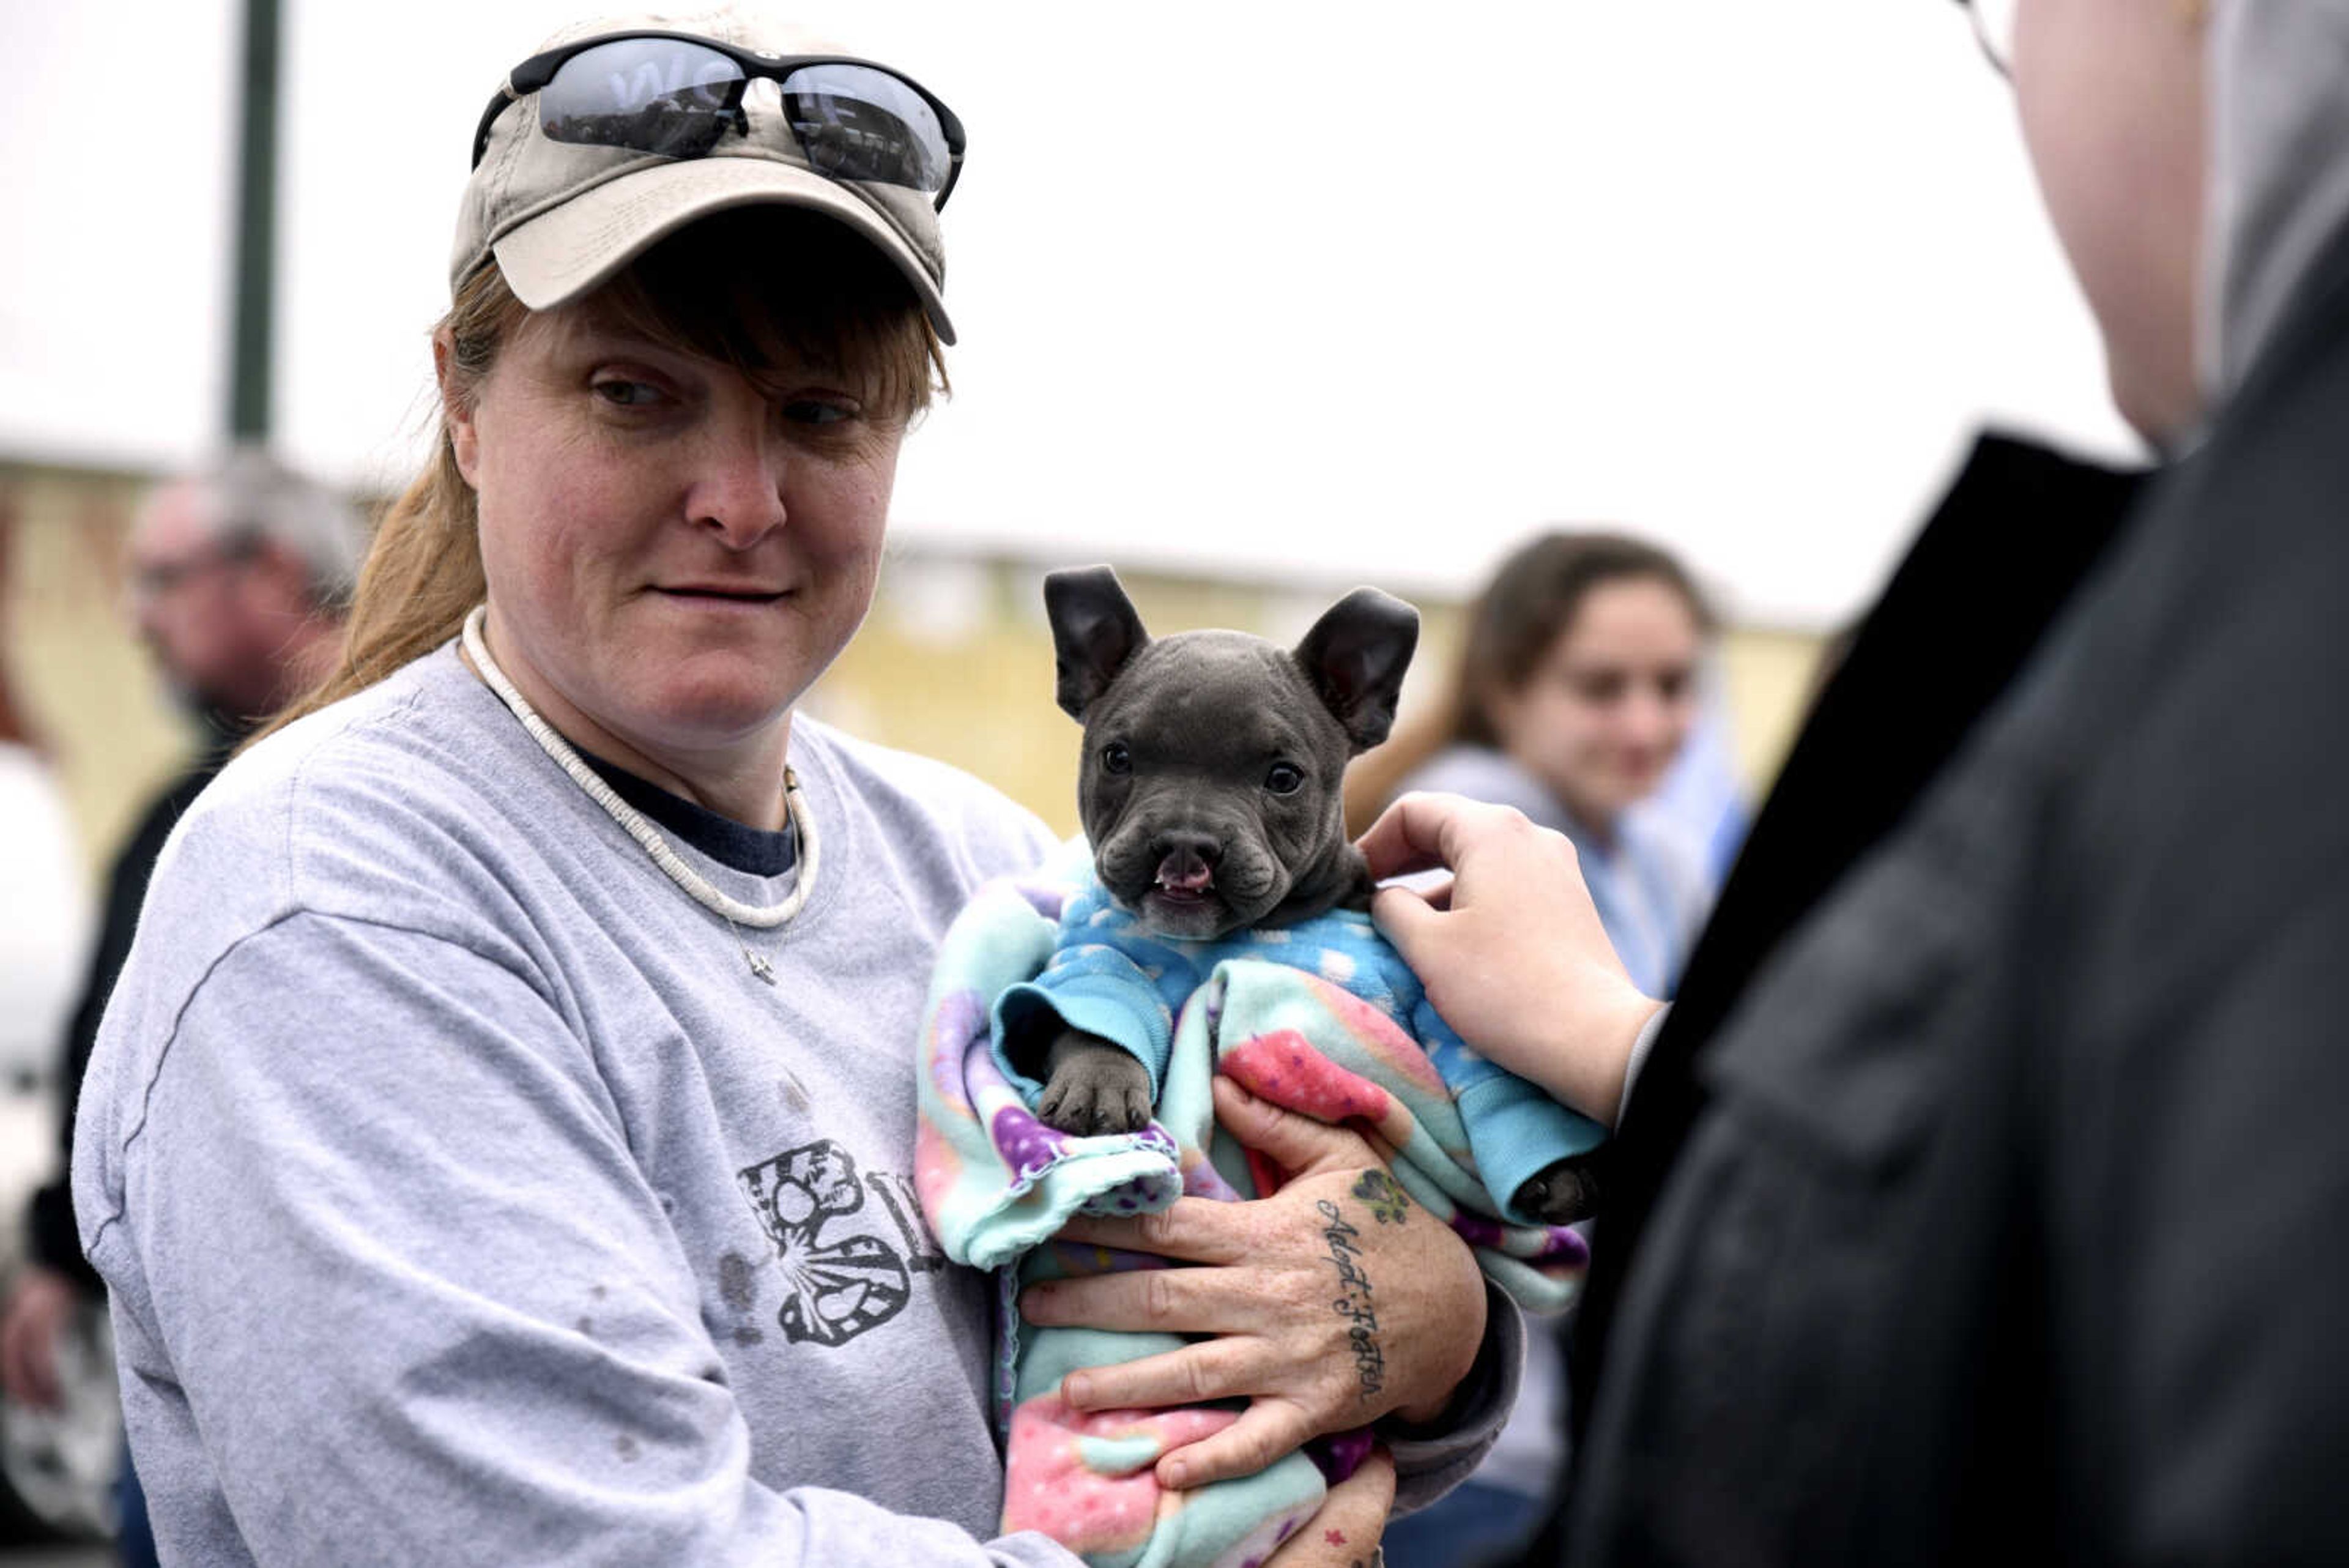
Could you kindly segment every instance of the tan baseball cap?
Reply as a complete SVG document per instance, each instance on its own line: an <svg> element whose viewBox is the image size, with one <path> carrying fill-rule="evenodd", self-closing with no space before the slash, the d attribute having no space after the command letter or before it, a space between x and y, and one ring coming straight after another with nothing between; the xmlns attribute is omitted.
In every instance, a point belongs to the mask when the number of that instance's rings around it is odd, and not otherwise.
<svg viewBox="0 0 2349 1568"><path fill-rule="evenodd" d="M771 203L817 212L834 218L868 241L905 276L944 343L956 341L942 299L945 263L937 214L929 195L904 186L833 179L812 169L789 126L771 83L755 83L742 103L748 133L723 136L708 155L679 159L623 148L559 143L542 134L536 93L523 95L497 117L464 192L451 258L452 291L492 255L520 303L534 310L556 306L592 291L658 241L701 218L729 209ZM697 35L769 56L849 53L797 28L730 10L681 16L638 15L579 23L545 40L541 50L574 41L642 29Z"/></svg>

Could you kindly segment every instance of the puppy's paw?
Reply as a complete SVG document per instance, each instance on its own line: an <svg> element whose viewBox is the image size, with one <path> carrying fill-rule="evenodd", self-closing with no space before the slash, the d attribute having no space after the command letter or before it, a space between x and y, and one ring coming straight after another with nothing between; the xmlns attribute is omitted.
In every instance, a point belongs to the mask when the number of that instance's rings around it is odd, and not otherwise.
<svg viewBox="0 0 2349 1568"><path fill-rule="evenodd" d="M1152 1110L1147 1070L1133 1055L1114 1044L1072 1032L1055 1044L1050 1054L1050 1072L1036 1111L1040 1120L1061 1131L1085 1137L1137 1131L1149 1123Z"/></svg>
<svg viewBox="0 0 2349 1568"><path fill-rule="evenodd" d="M1593 1169L1580 1156L1557 1161L1526 1180L1511 1198L1511 1208L1548 1225L1564 1225L1593 1217L1599 1210L1599 1186Z"/></svg>

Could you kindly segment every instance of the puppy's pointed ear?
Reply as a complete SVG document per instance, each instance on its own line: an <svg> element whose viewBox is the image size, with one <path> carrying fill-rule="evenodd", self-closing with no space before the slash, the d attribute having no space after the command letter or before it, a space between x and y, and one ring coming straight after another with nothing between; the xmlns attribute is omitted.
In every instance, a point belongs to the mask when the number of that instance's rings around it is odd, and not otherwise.
<svg viewBox="0 0 2349 1568"><path fill-rule="evenodd" d="M1342 726L1357 753L1385 741L1392 725L1403 678L1416 646L1420 622L1416 610L1404 601L1371 587L1354 590L1324 614L1293 651L1309 681Z"/></svg>
<svg viewBox="0 0 2349 1568"><path fill-rule="evenodd" d="M1055 646L1058 704L1081 723L1088 710L1131 659L1150 639L1133 607L1111 567L1105 566L1052 572L1044 578L1044 597Z"/></svg>

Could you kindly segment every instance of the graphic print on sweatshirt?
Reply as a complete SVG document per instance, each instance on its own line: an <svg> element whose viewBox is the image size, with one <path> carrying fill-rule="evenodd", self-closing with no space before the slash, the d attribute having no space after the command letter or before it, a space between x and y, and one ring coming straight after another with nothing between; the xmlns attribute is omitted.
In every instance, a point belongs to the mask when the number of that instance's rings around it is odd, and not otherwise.
<svg viewBox="0 0 2349 1568"><path fill-rule="evenodd" d="M945 1257L921 1225L911 1179L895 1173L876 1172L859 1177L853 1158L830 1139L811 1143L741 1170L738 1176L775 1248L786 1291L777 1321L791 1342L838 1346L895 1316L909 1298L909 1272L926 1272L943 1267ZM903 1254L880 1231L885 1229L905 1246Z"/></svg>

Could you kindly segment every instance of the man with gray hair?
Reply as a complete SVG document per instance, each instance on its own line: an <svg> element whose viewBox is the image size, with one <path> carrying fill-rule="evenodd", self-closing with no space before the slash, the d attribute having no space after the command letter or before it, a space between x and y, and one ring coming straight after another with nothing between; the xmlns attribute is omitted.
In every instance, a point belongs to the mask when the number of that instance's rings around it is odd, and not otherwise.
<svg viewBox="0 0 2349 1568"><path fill-rule="evenodd" d="M199 476L163 485L149 498L134 524L127 553L130 611L140 634L153 650L163 678L191 708L239 735L322 675L339 648L339 622L367 542L360 518L348 501L256 451L246 450Z"/></svg>
<svg viewBox="0 0 2349 1568"><path fill-rule="evenodd" d="M62 1045L60 1160L57 1178L33 1194L26 1220L26 1257L0 1302L0 1386L21 1405L51 1409L62 1401L57 1349L60 1334L81 1303L100 1299L103 1286L80 1252L67 1175L78 1090L109 994L129 950L152 867L173 826L244 735L325 674L339 656L343 617L367 539L363 517L347 499L257 451L241 450L198 475L164 483L148 496L135 519L126 551L127 614L154 657L160 678L203 727L195 758L149 805L109 869L102 920L87 979ZM127 1563L152 1562L134 1490L127 1487L123 1547Z"/></svg>

